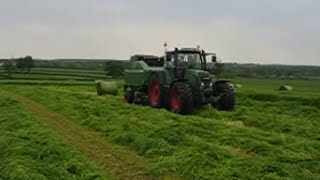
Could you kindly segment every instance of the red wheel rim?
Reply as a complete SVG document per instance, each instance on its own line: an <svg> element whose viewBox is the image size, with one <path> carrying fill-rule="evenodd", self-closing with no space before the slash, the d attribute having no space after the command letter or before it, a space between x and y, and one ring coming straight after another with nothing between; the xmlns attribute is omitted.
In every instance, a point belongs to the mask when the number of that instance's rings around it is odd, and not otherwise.
<svg viewBox="0 0 320 180"><path fill-rule="evenodd" d="M157 105L159 101L160 97L160 85L157 83L152 83L151 88L150 86L151 97L151 101L152 105Z"/></svg>
<svg viewBox="0 0 320 180"><path fill-rule="evenodd" d="M172 108L174 111L179 111L181 106L180 101L180 95L178 91L176 90L178 89L173 89L171 100Z"/></svg>

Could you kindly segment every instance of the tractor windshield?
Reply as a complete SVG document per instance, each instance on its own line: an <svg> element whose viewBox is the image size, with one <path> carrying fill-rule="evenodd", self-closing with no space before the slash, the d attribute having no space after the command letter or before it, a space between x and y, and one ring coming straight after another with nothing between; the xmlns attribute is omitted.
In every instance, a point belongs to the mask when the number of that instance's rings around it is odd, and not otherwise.
<svg viewBox="0 0 320 180"><path fill-rule="evenodd" d="M201 58L200 53L179 53L178 56L178 61L177 63L178 67L184 68L188 68L201 69Z"/></svg>

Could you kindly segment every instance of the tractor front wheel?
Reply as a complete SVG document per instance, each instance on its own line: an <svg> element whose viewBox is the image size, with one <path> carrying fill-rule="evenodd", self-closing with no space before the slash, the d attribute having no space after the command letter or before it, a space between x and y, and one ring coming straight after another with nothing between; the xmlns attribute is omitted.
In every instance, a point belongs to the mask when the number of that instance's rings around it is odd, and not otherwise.
<svg viewBox="0 0 320 180"><path fill-rule="evenodd" d="M231 84L227 82L222 82L220 83L215 83L213 89L217 92L214 94L216 94L221 97L220 98L217 102L213 103L212 105L219 110L231 110L234 108L235 104L235 95L234 90Z"/></svg>
<svg viewBox="0 0 320 180"><path fill-rule="evenodd" d="M189 114L192 112L193 106L193 101L192 90L190 86L186 83L182 82L177 82L172 85L170 93L170 107L173 112L183 114Z"/></svg>

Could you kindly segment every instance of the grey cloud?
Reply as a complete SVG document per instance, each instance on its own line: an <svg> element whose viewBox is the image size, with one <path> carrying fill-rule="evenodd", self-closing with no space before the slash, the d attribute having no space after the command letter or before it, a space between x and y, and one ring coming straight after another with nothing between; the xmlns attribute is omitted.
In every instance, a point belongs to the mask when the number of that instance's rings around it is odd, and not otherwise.
<svg viewBox="0 0 320 180"><path fill-rule="evenodd" d="M252 62L263 63L303 64L315 64L320 65L318 48L320 44L320 1L312 0L283 0L279 1L261 0L237 0L215 1L203 0L199 1L189 0L178 0L174 1L164 0L159 1L137 0L121 0L117 1L105 0L21 0L0 0L0 41L5 43L0 45L0 56L21 56L27 54L45 58L62 57L128 58L132 53L147 52L161 54L163 50L162 43L167 40L170 45L193 46L200 44L205 48L215 51L226 61Z"/></svg>

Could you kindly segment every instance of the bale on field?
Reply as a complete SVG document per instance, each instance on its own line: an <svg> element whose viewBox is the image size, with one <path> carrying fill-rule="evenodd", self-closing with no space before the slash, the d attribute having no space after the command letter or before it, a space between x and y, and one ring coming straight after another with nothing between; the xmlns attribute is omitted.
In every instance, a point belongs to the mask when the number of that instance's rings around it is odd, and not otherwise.
<svg viewBox="0 0 320 180"><path fill-rule="evenodd" d="M238 88L242 88L242 84L235 84L235 87Z"/></svg>
<svg viewBox="0 0 320 180"><path fill-rule="evenodd" d="M236 84L230 83L230 84L233 89L242 88L242 85L240 84Z"/></svg>
<svg viewBox="0 0 320 180"><path fill-rule="evenodd" d="M292 91L293 89L293 87L288 85L282 85L281 87L280 85L279 91Z"/></svg>
<svg viewBox="0 0 320 180"><path fill-rule="evenodd" d="M98 81L97 84L97 93L99 96L107 94L113 95L117 95L118 93L117 85L116 82L111 82L113 81L108 82Z"/></svg>

